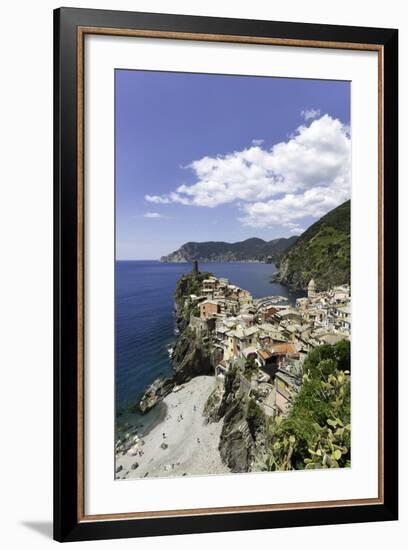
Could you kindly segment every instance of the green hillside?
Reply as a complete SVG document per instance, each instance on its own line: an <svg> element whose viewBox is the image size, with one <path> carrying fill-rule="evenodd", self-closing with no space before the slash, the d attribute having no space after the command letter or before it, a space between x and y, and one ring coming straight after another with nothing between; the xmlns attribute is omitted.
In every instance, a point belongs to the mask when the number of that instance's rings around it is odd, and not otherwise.
<svg viewBox="0 0 408 550"><path fill-rule="evenodd" d="M251 261L277 261L286 249L296 242L297 236L287 238L280 238L268 241L258 238L251 238L244 241L233 243L229 243L220 241L202 242L189 242L184 244L177 250L168 255L161 258L161 262L190 262L194 260L205 263L210 262Z"/></svg>
<svg viewBox="0 0 408 550"><path fill-rule="evenodd" d="M295 290L306 289L310 279L314 279L318 290L324 290L333 286L350 282L350 199L327 214L311 226L297 239L296 243L283 254L279 264L279 270L274 276L274 280L282 282Z"/></svg>

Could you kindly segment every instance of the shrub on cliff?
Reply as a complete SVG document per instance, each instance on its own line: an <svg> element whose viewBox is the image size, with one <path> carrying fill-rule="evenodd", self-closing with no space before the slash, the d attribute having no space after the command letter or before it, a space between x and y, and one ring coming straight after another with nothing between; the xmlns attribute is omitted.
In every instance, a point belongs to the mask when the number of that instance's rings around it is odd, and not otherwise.
<svg viewBox="0 0 408 550"><path fill-rule="evenodd" d="M175 295L176 302L178 302L185 297L194 294L199 295L201 287L203 280L208 278L213 275L208 272L200 272L196 274L190 273L182 276L178 281L176 286Z"/></svg>
<svg viewBox="0 0 408 550"><path fill-rule="evenodd" d="M340 342L334 346L322 346L312 351L305 361L302 388L297 396L287 417L278 416L269 422L266 450L258 459L254 470L280 470L343 467L350 466L350 343Z"/></svg>
<svg viewBox="0 0 408 550"><path fill-rule="evenodd" d="M258 371L258 367L257 365L254 357L250 356L250 357L246 359L245 366L244 375L246 379L250 381L253 375Z"/></svg>
<svg viewBox="0 0 408 550"><path fill-rule="evenodd" d="M342 340L334 345L326 344L315 348L308 354L304 362L303 369L305 373L309 371L314 376L321 374L327 375L334 372L334 370L350 370L350 341ZM326 363L321 363L324 361L329 361Z"/></svg>

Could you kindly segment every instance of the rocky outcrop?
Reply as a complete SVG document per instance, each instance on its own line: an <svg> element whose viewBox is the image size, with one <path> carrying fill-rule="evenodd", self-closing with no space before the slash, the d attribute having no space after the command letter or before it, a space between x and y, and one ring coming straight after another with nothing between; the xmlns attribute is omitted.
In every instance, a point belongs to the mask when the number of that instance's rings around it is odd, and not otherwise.
<svg viewBox="0 0 408 550"><path fill-rule="evenodd" d="M224 419L220 439L219 447L221 458L234 473L250 471L259 447L264 442L265 418L264 414L254 400L248 397L247 392L241 383L240 369L236 367L225 377L224 387L218 385L209 397L205 406L204 412L207 422L217 422L222 418Z"/></svg>
<svg viewBox="0 0 408 550"><path fill-rule="evenodd" d="M204 415L207 422L218 422L227 412L237 398L241 398L239 377L237 368L235 367L225 376L223 378L222 384L218 383L217 384L214 390L209 397L204 408Z"/></svg>
<svg viewBox="0 0 408 550"><path fill-rule="evenodd" d="M230 467L233 472L245 472L249 470L251 459L251 451L254 445L254 441L250 431L243 406L243 402L237 400L227 412L224 418L223 429L221 433L219 448L221 456L224 462Z"/></svg>
<svg viewBox="0 0 408 550"><path fill-rule="evenodd" d="M145 414L151 410L154 406L171 392L176 382L171 378L158 378L147 388L142 397L138 405L138 408L142 414Z"/></svg>
<svg viewBox="0 0 408 550"><path fill-rule="evenodd" d="M192 273L181 277L177 284L175 295L175 303L176 323L178 335L173 352L171 362L174 374L171 378L158 378L146 389L137 407L144 415L173 390L174 386L184 383L197 376L213 374L215 358L209 345L205 343L205 331L197 335L190 325L191 316L193 312L188 302L186 302L186 297L197 292L202 280L208 277L209 273Z"/></svg>
<svg viewBox="0 0 408 550"><path fill-rule="evenodd" d="M174 349L172 360L172 366L175 373L174 378L178 384L183 383L196 376L205 375L210 375L214 373L214 366L212 362L209 346L205 345L188 326L178 337Z"/></svg>
<svg viewBox="0 0 408 550"><path fill-rule="evenodd" d="M217 422L221 419L223 415L222 406L225 400L225 388L223 387L217 386L210 395L204 407L203 413L206 423Z"/></svg>
<svg viewBox="0 0 408 550"><path fill-rule="evenodd" d="M265 440L265 415L252 399L247 399L242 396L232 402L224 417L223 428L221 434L219 448L221 457L233 472L247 472L251 470L253 462Z"/></svg>
<svg viewBox="0 0 408 550"><path fill-rule="evenodd" d="M206 272L191 273L180 278L177 284L175 295L175 302L176 324L178 332L178 336L174 348L172 358L172 366L175 373L174 377L177 383L182 383L187 381L196 376L213 374L216 359L208 342L209 332L209 327L203 326L199 332L192 327L192 316L198 313L193 310L188 298L192 294L198 294L202 281L212 275Z"/></svg>

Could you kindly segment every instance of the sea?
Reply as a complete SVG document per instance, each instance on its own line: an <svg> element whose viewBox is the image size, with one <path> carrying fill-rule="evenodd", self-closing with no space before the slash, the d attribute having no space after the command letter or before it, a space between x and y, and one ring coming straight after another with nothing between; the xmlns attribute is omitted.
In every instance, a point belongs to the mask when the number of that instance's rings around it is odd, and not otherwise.
<svg viewBox="0 0 408 550"><path fill-rule="evenodd" d="M121 410L137 402L143 392L150 383L159 376L171 376L172 372L168 348L175 342L174 293L177 282L180 276L191 271L191 263L166 263L150 261L116 261L115 302L115 393L117 410ZM213 273L216 277L227 277L230 282L250 291L254 298L275 295L287 297L289 303L293 303L302 294L289 292L288 288L278 283L271 283L271 276L277 270L274 264L232 262L228 263L207 263L199 264L199 270Z"/></svg>

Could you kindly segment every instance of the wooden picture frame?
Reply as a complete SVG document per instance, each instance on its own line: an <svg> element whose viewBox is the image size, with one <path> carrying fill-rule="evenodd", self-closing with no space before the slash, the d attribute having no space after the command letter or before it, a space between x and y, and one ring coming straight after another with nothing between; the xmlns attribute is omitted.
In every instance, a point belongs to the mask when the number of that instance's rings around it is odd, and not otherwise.
<svg viewBox="0 0 408 550"><path fill-rule="evenodd" d="M398 79L398 31L385 29L158 14L64 8L54 11L54 346L54 538L59 541L66 541L271 528L280 527L396 520L398 507L397 387L397 249ZM378 158L379 220L378 237L379 269L378 309L379 313L378 394L379 415L378 426L378 470L379 490L377 498L324 502L304 502L255 506L242 505L229 508L190 509L95 516L86 515L84 500L84 398L84 233L86 226L84 215L84 49L84 38L88 33L129 37L238 43L300 47L375 51L378 56L379 77L378 84L379 114Z"/></svg>

